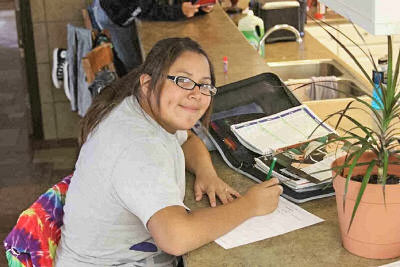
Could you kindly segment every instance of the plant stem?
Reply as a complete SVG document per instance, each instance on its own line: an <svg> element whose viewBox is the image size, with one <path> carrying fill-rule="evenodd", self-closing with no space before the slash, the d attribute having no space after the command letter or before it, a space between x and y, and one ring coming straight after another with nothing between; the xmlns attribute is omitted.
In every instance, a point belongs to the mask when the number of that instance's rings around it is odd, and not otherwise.
<svg viewBox="0 0 400 267"><path fill-rule="evenodd" d="M382 183L383 179L383 166L378 165L378 174L377 172L378 179L377 183L380 184Z"/></svg>

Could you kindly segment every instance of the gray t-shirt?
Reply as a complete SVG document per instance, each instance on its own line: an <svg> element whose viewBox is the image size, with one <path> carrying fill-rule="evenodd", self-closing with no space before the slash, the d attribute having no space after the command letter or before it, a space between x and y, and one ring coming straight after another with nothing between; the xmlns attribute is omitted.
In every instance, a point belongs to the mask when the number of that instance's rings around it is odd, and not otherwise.
<svg viewBox="0 0 400 267"><path fill-rule="evenodd" d="M176 258L162 252L157 248L145 226L153 214L166 207L176 205L185 207L183 203L185 191L185 170L184 157L181 146L187 139L187 131L178 131L174 134L170 134L144 112L134 97L128 97L108 115L91 134L81 149L74 174L67 194L64 209L64 225L62 229L62 236L57 251L56 266L109 266L113 265L138 266L170 265Z"/></svg>

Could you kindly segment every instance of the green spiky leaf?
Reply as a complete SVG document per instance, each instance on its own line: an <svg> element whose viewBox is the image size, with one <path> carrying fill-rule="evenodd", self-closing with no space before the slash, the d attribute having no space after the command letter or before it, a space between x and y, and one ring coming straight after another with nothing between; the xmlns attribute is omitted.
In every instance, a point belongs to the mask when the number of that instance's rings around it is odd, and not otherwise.
<svg viewBox="0 0 400 267"><path fill-rule="evenodd" d="M377 161L373 160L369 163L369 165L363 178L359 192L353 209L351 219L348 228L347 233L348 233L355 217L356 213L357 210L361 201L363 195L368 183L374 166L375 166L376 162Z"/></svg>

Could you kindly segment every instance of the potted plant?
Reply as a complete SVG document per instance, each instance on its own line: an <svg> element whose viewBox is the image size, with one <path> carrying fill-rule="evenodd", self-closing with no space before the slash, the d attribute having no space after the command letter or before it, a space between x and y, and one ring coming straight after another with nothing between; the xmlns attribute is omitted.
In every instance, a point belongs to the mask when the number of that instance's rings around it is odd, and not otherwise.
<svg viewBox="0 0 400 267"><path fill-rule="evenodd" d="M328 143L348 141L352 143L351 148L346 155L335 160L332 165L333 179L333 185L335 190L339 222L343 245L349 252L363 257L380 259L400 257L400 150L399 142L400 134L400 101L399 103L400 93L397 89L400 61L400 51L397 61L393 61L392 36L387 36L388 54L387 84L380 82L378 86L373 81L370 74L366 72L357 59L327 28L333 29L344 36L362 50L358 45L339 30L322 21L316 21L348 54L361 70L373 88L377 89L376 96L367 94L371 101L367 100L363 97L354 97L345 108L327 117L325 121L337 115L338 121L335 129L340 129L341 122L348 119L354 127L347 130L345 136L339 136ZM355 110L359 110L369 116L374 125L364 125L350 114ZM371 54L363 51L369 58L376 71L377 67ZM373 97L375 97L380 109L379 111L372 104ZM355 27L354 27L360 37L364 39ZM354 130L363 133L358 134Z"/></svg>

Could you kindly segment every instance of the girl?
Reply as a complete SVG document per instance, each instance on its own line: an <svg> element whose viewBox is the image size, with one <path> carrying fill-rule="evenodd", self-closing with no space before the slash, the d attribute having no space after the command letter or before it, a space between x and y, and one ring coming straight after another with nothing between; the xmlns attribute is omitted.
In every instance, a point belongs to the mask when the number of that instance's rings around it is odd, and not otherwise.
<svg viewBox="0 0 400 267"><path fill-rule="evenodd" d="M56 266L176 266L176 257L214 240L232 229L250 217L272 212L277 206L282 189L276 178L254 186L242 196L220 179L212 165L209 154L201 140L188 130L200 119L206 126L210 118L212 98L216 92L213 68L206 54L197 43L188 38L171 38L159 41L153 48L142 65L102 91L83 119L81 130L81 149L74 174L66 197L64 221L61 240L57 252ZM212 207L189 211L183 203L185 188L185 167L196 175L194 188L196 200L200 200L203 194L207 194ZM216 206L216 195L224 205Z"/></svg>

